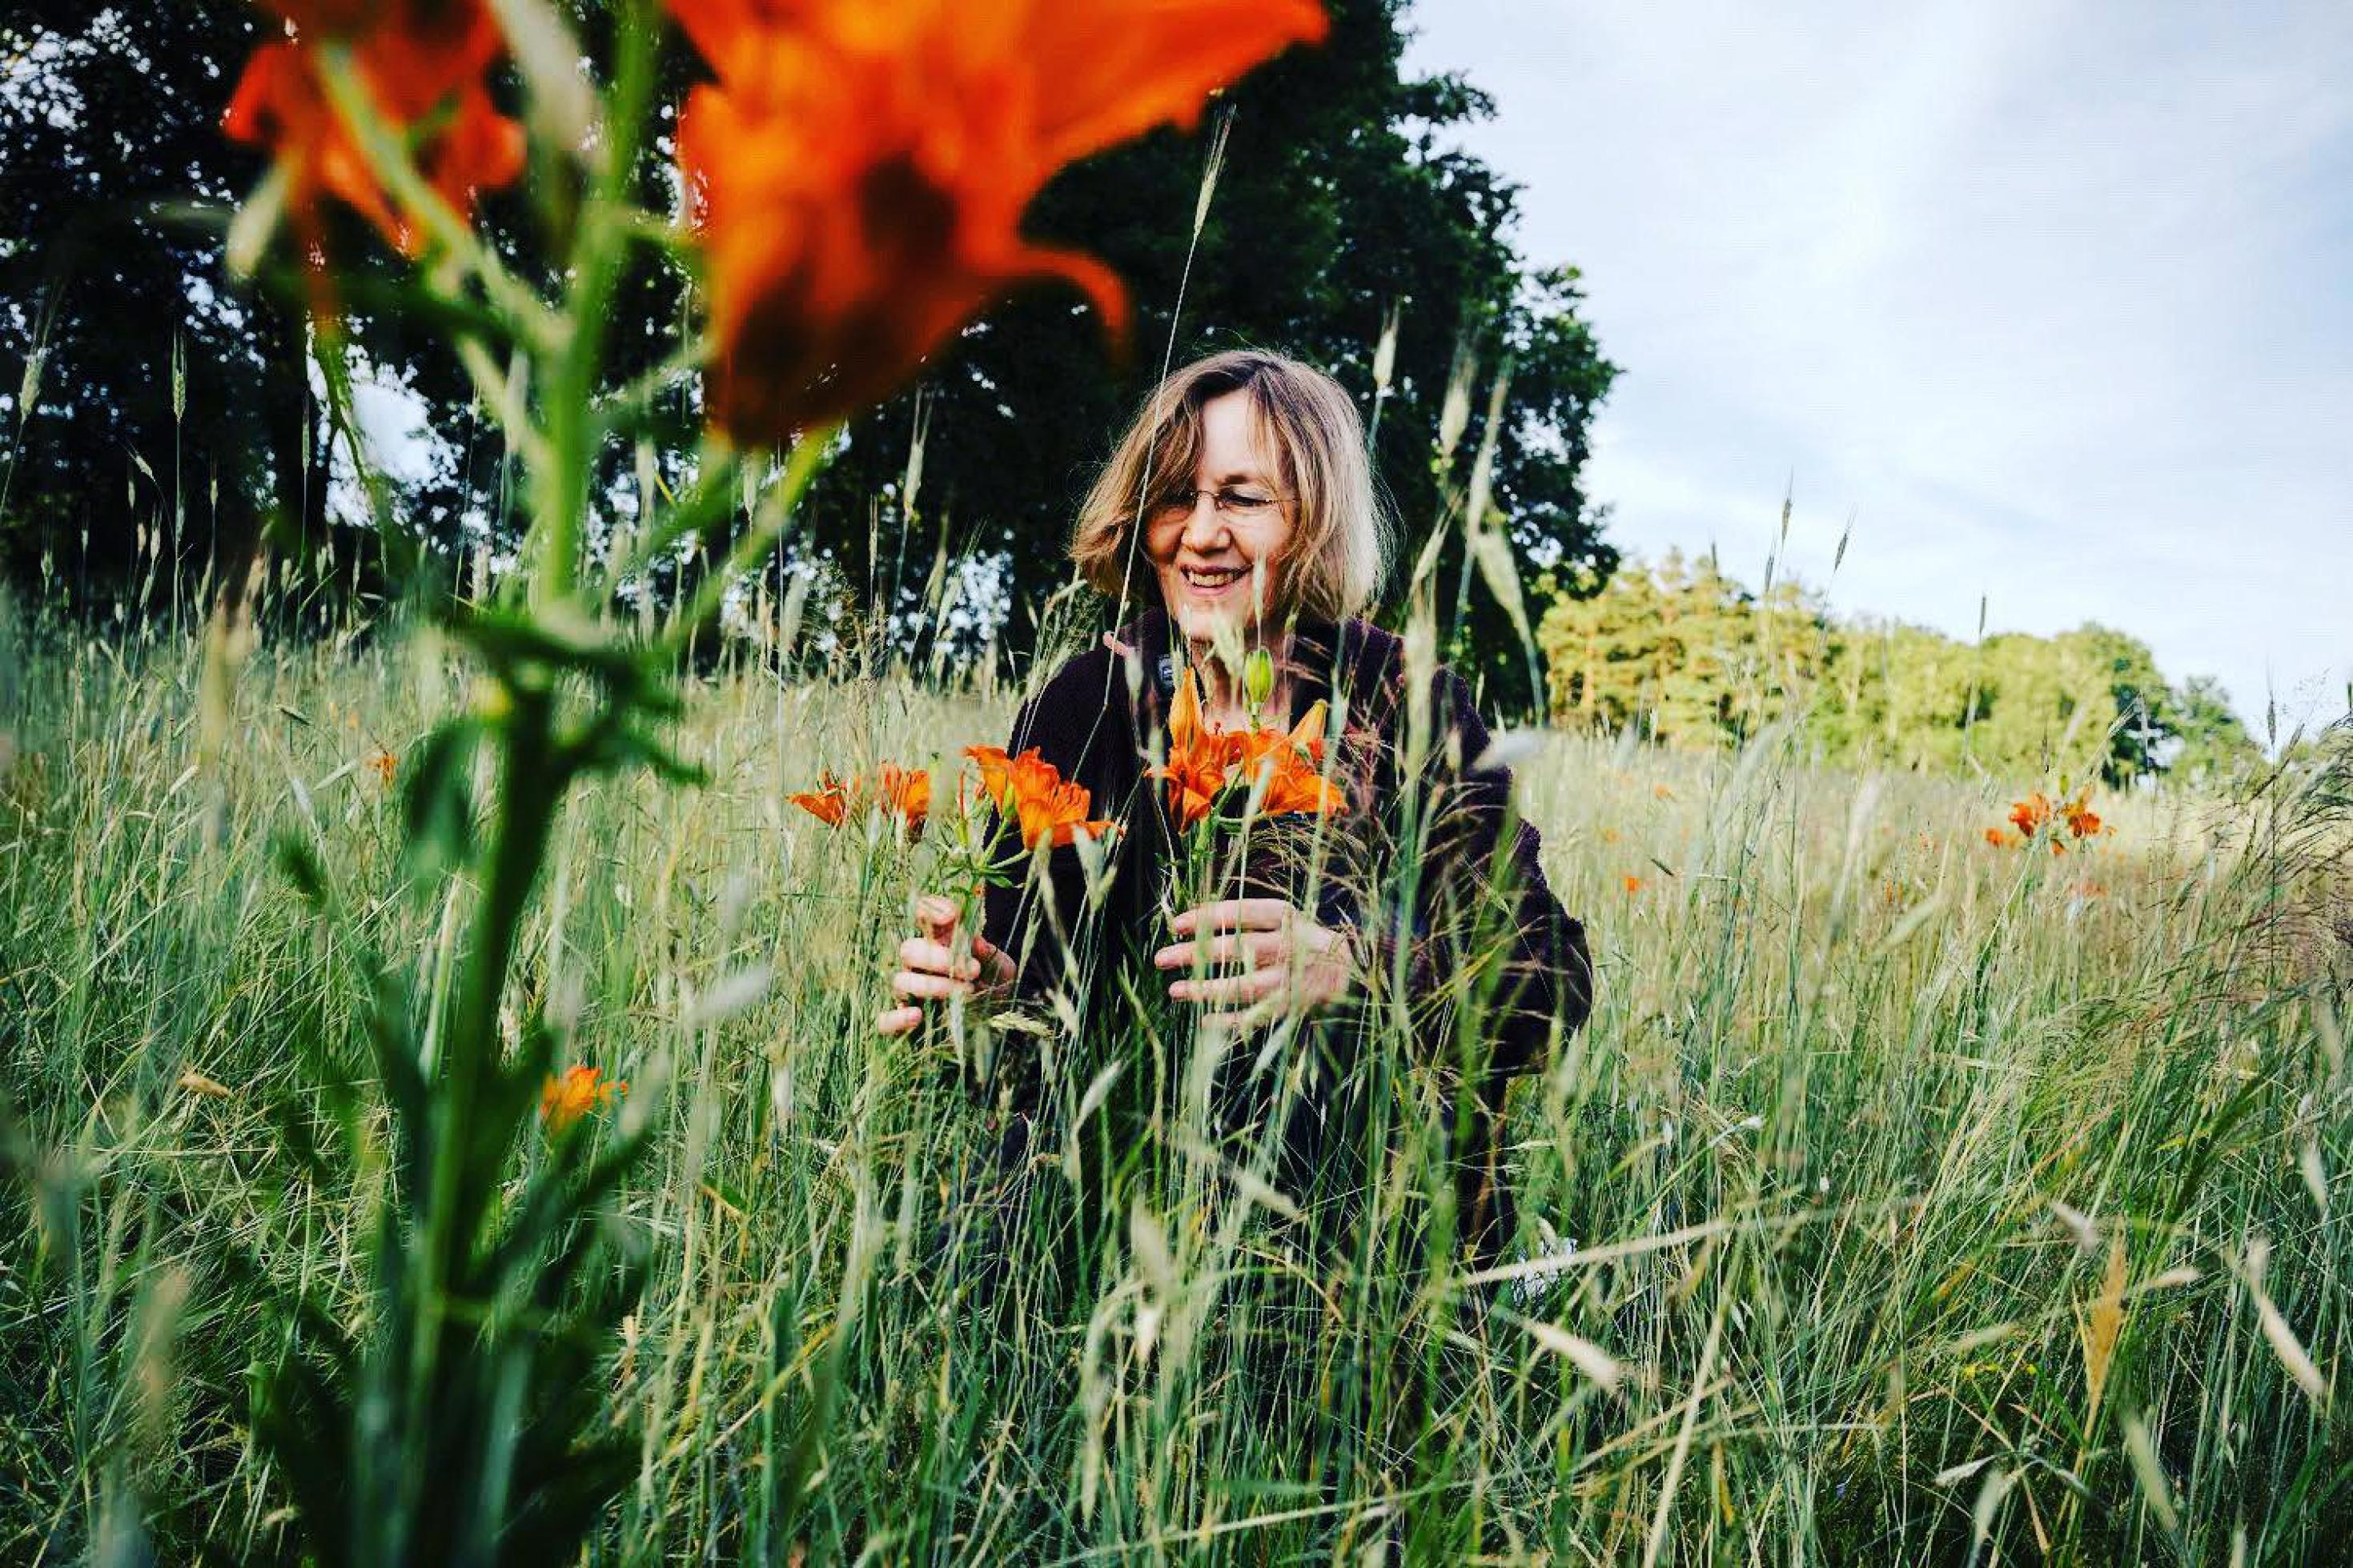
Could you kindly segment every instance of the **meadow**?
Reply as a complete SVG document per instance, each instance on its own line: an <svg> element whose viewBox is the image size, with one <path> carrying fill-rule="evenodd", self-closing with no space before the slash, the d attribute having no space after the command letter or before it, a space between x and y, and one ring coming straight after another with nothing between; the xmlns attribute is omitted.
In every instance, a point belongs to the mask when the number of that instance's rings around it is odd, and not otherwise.
<svg viewBox="0 0 2353 1568"><path fill-rule="evenodd" d="M1525 1261L1482 1281L1417 1251L1444 1180L1432 1133L1444 1102L1400 1038L1358 1043L1388 1115L1355 1244L1324 1265L1285 1243L1285 1196L1250 1172L1176 1158L1141 1194L1102 1273L1073 1270L1046 1221L1082 1157L1074 1139L1029 1161L1023 1199L980 1215L966 1199L994 1133L936 1032L888 1043L871 1034L890 945L936 848L794 809L821 765L934 764L1004 735L1014 683L975 688L882 662L792 675L732 654L692 678L670 741L711 776L697 789L630 774L586 785L561 823L518 967L525 989L565 1018L568 1055L629 1083L590 1135L650 1125L649 1148L601 1222L644 1283L615 1354L582 1367L582 1394L630 1446L619 1502L593 1521L586 1562L2342 1562L2353 1454L2333 1388L2349 1350L2347 817L2353 790L2344 765L2276 773L2236 800L2150 791L2100 797L2106 832L2055 854L1986 842L2030 780L1848 773L1811 765L1785 732L1707 756L1570 734L1543 737L1516 767L1556 891L1588 926L1600 975L1591 1025L1514 1093L1509 1131ZM0 599L0 1131L11 1173L0 1223L0 1558L21 1563L290 1555L285 1479L255 1439L249 1384L301 1349L264 1284L297 1282L348 1326L367 1320L366 1233L388 1180L354 941L446 980L466 888L403 880L402 784L433 721L474 699L470 667L427 630L260 642L230 686L169 636L61 626ZM332 920L298 895L272 840L313 843L340 903ZM338 1079L363 1129L353 1161L319 1134ZM1050 1049L1052 1023L1000 1047Z"/></svg>

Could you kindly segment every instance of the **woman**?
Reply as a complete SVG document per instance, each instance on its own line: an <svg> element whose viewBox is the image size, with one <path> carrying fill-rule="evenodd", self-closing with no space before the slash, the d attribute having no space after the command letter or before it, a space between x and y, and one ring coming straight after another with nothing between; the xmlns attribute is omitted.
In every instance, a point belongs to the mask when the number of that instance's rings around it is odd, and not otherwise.
<svg viewBox="0 0 2353 1568"><path fill-rule="evenodd" d="M1356 617L1378 584L1384 543L1362 426L1346 393L1320 371L1272 353L1235 350L1185 366L1159 386L1121 441L1082 509L1071 555L1091 584L1122 602L1154 605L1060 669L1016 717L1008 752L1034 747L1120 824L1106 889L1074 847L1052 850L1042 880L990 889L981 931L961 931L952 900L918 899L919 931L902 943L882 1033L913 1030L929 1005L1063 994L1063 1017L1120 996L1119 974L1156 984L1171 1004L1236 1028L1286 1012L1323 1018L1402 1006L1430 1065L1460 1073L1457 1229L1479 1263L1493 1262L1511 1237L1507 1197L1496 1179L1497 1117L1509 1077L1539 1066L1553 1038L1584 1021L1592 975L1581 928L1553 898L1539 865L1537 834L1512 812L1509 773L1480 764L1489 742L1462 679L1440 667L1412 694L1401 640ZM1166 913L1172 867L1184 863L1154 763L1165 755L1172 704L1189 671L1208 725L1237 731L1271 713L1293 723L1327 701L1349 807L1329 836L1358 853L1298 895L1226 898ZM1282 1131L1293 1174L1334 1145L1321 1105ZM1271 654L1278 679L1255 713L1236 671L1257 648ZM1333 1093L1348 1071L1342 1060L1310 1083Z"/></svg>

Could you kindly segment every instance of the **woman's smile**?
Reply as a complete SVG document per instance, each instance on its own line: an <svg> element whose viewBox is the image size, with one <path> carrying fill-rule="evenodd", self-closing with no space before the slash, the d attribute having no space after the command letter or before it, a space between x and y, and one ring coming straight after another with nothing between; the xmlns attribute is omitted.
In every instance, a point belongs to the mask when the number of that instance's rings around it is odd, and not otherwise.
<svg viewBox="0 0 2353 1568"><path fill-rule="evenodd" d="M1180 563L1179 572L1187 589L1197 598L1215 598L1229 589L1246 581L1251 574L1250 565L1244 563L1219 566L1206 566Z"/></svg>

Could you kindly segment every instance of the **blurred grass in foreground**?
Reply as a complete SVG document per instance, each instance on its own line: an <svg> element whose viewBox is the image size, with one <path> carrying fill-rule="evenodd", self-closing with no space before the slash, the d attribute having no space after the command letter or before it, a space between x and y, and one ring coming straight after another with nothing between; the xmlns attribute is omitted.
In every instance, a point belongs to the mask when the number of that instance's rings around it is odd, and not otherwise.
<svg viewBox="0 0 2353 1568"><path fill-rule="evenodd" d="M1411 1560L2323 1562L2353 1525L2353 1445L2332 1388L2348 1352L2349 1105L2342 1011L2353 963L2347 770L2287 773L2236 805L2162 795L2103 797L2116 835L2063 858L1989 848L1981 834L2027 786L1806 771L1766 743L1712 761L1556 738L1519 770L1561 899L1587 921L1601 972L1593 1026L1514 1100L1523 1247L1576 1246L1547 1288L1511 1279L1489 1307L1410 1265L1440 1109L1393 1040L1363 1043L1397 1122L1349 1266L1317 1277L1281 1240L1275 1200L1230 1173L1170 1172L1101 1278L1073 1268L1049 1224L1065 1152L1040 1150L1031 1206L948 1251L988 1134L929 1043L879 1045L867 1031L923 849L821 825L783 803L823 765L946 764L966 742L1000 741L1010 704L884 680L793 683L730 665L693 693L678 742L712 784L599 784L564 823L522 966L535 1001L577 1013L577 1058L628 1080L662 1125L617 1228L664 1244L609 1384L643 1434L637 1485L591 1541L596 1562L872 1555L881 1561ZM281 1151L322 1114L300 1040L362 1071L357 973L270 864L269 836L290 825L315 837L379 952L428 953L459 912L395 899L401 765L434 719L464 698L458 661L425 637L259 653L240 677L219 767L200 769L199 660L178 647L44 644L0 604L9 760L0 782L0 1139L17 1166L0 1218L0 1558L38 1563L210 1543L234 1559L284 1552L284 1495L248 1431L248 1379L284 1355L242 1283L208 1262L226 1240L362 1321L351 1270L384 1168L296 1165ZM1000 1251L1007 1286L983 1306L973 1279Z"/></svg>

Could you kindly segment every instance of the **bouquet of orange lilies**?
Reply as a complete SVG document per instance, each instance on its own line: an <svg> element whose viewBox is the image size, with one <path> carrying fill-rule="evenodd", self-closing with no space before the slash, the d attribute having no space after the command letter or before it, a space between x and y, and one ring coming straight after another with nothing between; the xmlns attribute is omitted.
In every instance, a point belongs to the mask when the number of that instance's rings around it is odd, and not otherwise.
<svg viewBox="0 0 2353 1568"><path fill-rule="evenodd" d="M1180 830L1187 832L1229 805L1261 817L1297 815L1329 816L1345 809L1345 795L1322 773L1327 706L1319 700L1288 732L1257 725L1239 732L1212 728L1205 722L1199 685L1195 672L1187 668L1180 681L1169 717L1167 762L1152 773L1168 784L1169 811Z"/></svg>
<svg viewBox="0 0 2353 1568"><path fill-rule="evenodd" d="M1220 896L1218 887L1239 881L1241 896L1275 896L1293 902L1298 879L1316 865L1324 822L1345 810L1348 796L1325 773L1327 707L1318 700L1287 731L1259 721L1258 713L1271 686L1271 662L1260 653L1246 666L1244 684L1253 721L1240 731L1212 727L1207 722L1197 673L1187 668L1179 682L1167 721L1167 759L1150 776L1166 784L1168 816L1184 847L1183 886L1172 883L1170 893L1199 903Z"/></svg>

